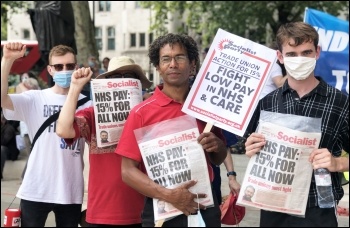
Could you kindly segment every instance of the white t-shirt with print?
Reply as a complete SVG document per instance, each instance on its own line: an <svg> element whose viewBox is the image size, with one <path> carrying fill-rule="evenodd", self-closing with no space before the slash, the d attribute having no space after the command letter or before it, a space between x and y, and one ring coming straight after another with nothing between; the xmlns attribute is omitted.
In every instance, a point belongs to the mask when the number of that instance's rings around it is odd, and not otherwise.
<svg viewBox="0 0 350 228"><path fill-rule="evenodd" d="M261 99L271 92L277 89L277 87L273 81L273 78L277 76L283 76L281 67L280 66L276 61L272 66L270 73L261 92L259 99Z"/></svg>
<svg viewBox="0 0 350 228"><path fill-rule="evenodd" d="M83 167L83 156L85 141L82 139L77 140L73 145L67 146L64 140L59 137L55 132L56 122L54 122L45 129L36 142L34 147L30 154L25 175L21 185L16 196L19 198L31 201L61 204L82 204L84 192ZM32 141L37 131L47 118L61 109L66 99L67 95L62 95L54 93L52 88L42 90L31 90L18 94L10 94L11 99L14 107L14 111L3 109L5 117L10 120L15 120L24 121L28 128L28 134L31 141ZM91 105L91 100L78 108L80 109ZM78 99L82 99L85 95L80 95Z"/></svg>

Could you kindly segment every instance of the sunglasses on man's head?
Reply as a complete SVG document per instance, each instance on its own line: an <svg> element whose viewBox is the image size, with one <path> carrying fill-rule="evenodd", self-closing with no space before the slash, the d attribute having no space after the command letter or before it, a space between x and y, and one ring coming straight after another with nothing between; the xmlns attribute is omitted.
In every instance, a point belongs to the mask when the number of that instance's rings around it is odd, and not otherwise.
<svg viewBox="0 0 350 228"><path fill-rule="evenodd" d="M55 71L62 71L64 68L65 65L67 71L68 70L74 70L76 67L76 63L70 63L66 64L54 64L49 66L54 67Z"/></svg>

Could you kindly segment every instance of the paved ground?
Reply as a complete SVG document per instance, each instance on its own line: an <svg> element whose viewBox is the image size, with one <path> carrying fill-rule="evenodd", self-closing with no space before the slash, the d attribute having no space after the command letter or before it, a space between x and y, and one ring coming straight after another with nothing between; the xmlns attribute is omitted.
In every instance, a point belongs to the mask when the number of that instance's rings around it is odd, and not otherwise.
<svg viewBox="0 0 350 228"><path fill-rule="evenodd" d="M4 178L1 182L1 217L2 225L3 227L4 215L4 211L11 203L13 199L14 201L10 208L19 208L19 199L14 197L19 187L21 182L20 177L22 171L25 164L26 158L25 156L20 156L18 160L13 162L11 161L6 161L3 176L4 174ZM241 227L259 227L260 210L258 209L246 207L246 214L244 218L239 225ZM238 175L238 181L241 182L243 178L246 166L248 162L248 158L244 155L232 155L233 157L235 169ZM221 166L222 186L222 190L223 196L229 193L228 183L226 181L226 171L224 165ZM344 186L345 195L339 205L343 207L349 208L349 185ZM339 227L349 227L349 216L339 216ZM51 212L46 223L46 227L50 227L55 226L55 221L54 216ZM87 153L85 153L85 167L84 176L87 177L89 166L86 158ZM86 208L86 201L87 197L85 197L83 208ZM223 227L229 227L231 226L223 225ZM87 183L84 185L87 186Z"/></svg>

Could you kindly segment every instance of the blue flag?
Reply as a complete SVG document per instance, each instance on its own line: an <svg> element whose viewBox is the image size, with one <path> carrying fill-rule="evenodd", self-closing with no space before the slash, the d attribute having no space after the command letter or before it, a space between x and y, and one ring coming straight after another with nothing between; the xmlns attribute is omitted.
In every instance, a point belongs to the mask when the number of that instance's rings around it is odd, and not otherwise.
<svg viewBox="0 0 350 228"><path fill-rule="evenodd" d="M318 32L320 40L321 52L320 57L317 62L315 72L315 76L320 76L329 84L335 87L348 95L349 93L349 22L338 18L324 12L308 8L305 11L304 22L305 22L313 26Z"/></svg>

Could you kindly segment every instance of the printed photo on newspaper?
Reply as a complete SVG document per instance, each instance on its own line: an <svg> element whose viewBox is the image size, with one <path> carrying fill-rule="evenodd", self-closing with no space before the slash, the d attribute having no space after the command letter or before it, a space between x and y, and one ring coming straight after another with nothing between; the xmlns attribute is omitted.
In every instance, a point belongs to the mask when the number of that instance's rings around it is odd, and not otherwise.
<svg viewBox="0 0 350 228"><path fill-rule="evenodd" d="M198 180L197 184L189 189L192 193L205 193L208 197L199 199L199 203L208 207L214 205L205 153L202 147L197 141L199 133L195 118L185 115L183 116L168 120L139 129L135 130L135 136L138 142L144 164L150 179L159 184L167 188L173 189L191 180ZM183 213L169 203L157 199L153 199L154 215L156 221L163 219L169 219Z"/></svg>
<svg viewBox="0 0 350 228"><path fill-rule="evenodd" d="M102 147L110 146L118 143L125 123L131 109L142 101L142 86L140 80L127 78L115 78L111 79L100 79L91 81L92 96L94 108L96 128L97 146Z"/></svg>
<svg viewBox="0 0 350 228"><path fill-rule="evenodd" d="M266 143L260 152L250 158L242 184L237 204L245 206L249 206L267 210L303 216L305 213L311 179L312 179L312 168L311 164L308 160L310 154L314 148L318 148L321 136L320 132L313 133L290 129L270 122L260 121L258 133L265 135Z"/></svg>

